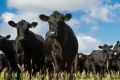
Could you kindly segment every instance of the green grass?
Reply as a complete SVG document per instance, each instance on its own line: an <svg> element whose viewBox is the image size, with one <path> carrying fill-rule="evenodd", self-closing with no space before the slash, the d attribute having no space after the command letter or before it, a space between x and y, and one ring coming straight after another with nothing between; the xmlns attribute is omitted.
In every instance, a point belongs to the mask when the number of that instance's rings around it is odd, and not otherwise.
<svg viewBox="0 0 120 80"><path fill-rule="evenodd" d="M43 74L40 72L36 73L36 75L34 76L32 76L32 80L51 80L49 78L51 75L52 80L56 80L57 74L55 72L51 74L50 75L46 69L45 74ZM90 72L89 77L86 77L85 73L84 71L81 75L78 71L77 73L72 74L73 78L72 80L94 80L93 74L91 73ZM0 74L0 80L6 80L9 75L11 74L12 76L11 75L11 80L18 80L16 79L17 77L17 73L10 73L6 71L8 70L4 69ZM70 78L70 74L69 74L65 72L60 72L58 75L58 80L69 80ZM30 75L29 74L28 72L21 72L20 77L21 79L19 80L29 80ZM111 80L120 80L120 76L117 74L112 72L112 79ZM110 80L110 76L109 74L105 74L105 78L104 76L103 80ZM97 74L97 79L99 80L99 74Z"/></svg>

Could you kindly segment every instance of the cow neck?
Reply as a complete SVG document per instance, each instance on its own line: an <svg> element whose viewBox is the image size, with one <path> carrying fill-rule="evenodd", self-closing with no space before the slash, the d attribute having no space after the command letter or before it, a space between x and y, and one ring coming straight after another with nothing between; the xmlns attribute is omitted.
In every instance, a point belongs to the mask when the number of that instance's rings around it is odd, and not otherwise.
<svg viewBox="0 0 120 80"><path fill-rule="evenodd" d="M65 22L61 22L63 23L59 23L58 26L59 27L58 32L57 40L61 43L59 44L62 44L65 37L65 27L68 26Z"/></svg>
<svg viewBox="0 0 120 80"><path fill-rule="evenodd" d="M33 43L33 39L36 37L34 37L34 33L32 31L28 31L28 33L25 40L23 41L21 41L21 43L25 50L26 48L27 47L31 47L29 46ZM31 39L31 37L32 37L32 38Z"/></svg>
<svg viewBox="0 0 120 80"><path fill-rule="evenodd" d="M33 34L33 32L29 31L28 32L28 33L25 39L25 40L20 41L18 40L21 44L25 46L25 44L27 44L31 39L30 38Z"/></svg>
<svg viewBox="0 0 120 80"><path fill-rule="evenodd" d="M29 31L27 37L25 41L26 41L26 43L28 43L31 44L31 42L33 42L32 39L36 38L34 37L34 33L31 31ZM33 38L34 37L34 38Z"/></svg>

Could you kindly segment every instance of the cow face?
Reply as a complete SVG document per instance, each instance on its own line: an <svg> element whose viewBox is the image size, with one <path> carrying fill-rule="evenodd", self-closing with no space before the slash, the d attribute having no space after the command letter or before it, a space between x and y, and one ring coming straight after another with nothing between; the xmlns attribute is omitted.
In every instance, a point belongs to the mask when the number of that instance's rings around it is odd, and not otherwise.
<svg viewBox="0 0 120 80"><path fill-rule="evenodd" d="M120 41L117 41L117 42L113 49L114 53L114 55L120 55Z"/></svg>
<svg viewBox="0 0 120 80"><path fill-rule="evenodd" d="M16 23L13 21L9 21L8 24L13 27L17 28L17 36L19 40L24 40L27 36L29 29L29 28L36 27L37 26L37 22L32 22L31 24L25 21L26 20L22 20L20 21L17 23Z"/></svg>
<svg viewBox="0 0 120 80"><path fill-rule="evenodd" d="M4 37L0 35L0 47L1 47L5 40L9 39L10 37L10 35L8 35Z"/></svg>
<svg viewBox="0 0 120 80"><path fill-rule="evenodd" d="M53 14L49 15L51 16L41 15L39 16L41 20L46 21L49 23L49 28L52 33L50 34L53 34L57 36L58 32L57 34L58 30L63 26L61 26L64 22L65 21L69 21L71 19L72 15L70 14L68 14L64 15L58 12L59 11L54 11Z"/></svg>
<svg viewBox="0 0 120 80"><path fill-rule="evenodd" d="M106 44L102 46L99 46L100 49L103 49L104 52L108 52L112 50L110 49L114 46L111 45L109 46Z"/></svg>

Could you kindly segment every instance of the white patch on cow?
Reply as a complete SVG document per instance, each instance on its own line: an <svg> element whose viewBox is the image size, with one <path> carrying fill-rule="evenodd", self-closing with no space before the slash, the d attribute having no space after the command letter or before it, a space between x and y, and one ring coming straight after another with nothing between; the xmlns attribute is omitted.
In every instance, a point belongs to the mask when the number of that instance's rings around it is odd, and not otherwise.
<svg viewBox="0 0 120 80"><path fill-rule="evenodd" d="M117 55L116 51L115 53L114 51L114 55Z"/></svg>
<svg viewBox="0 0 120 80"><path fill-rule="evenodd" d="M79 55L79 58L83 57L81 56L83 55Z"/></svg>
<svg viewBox="0 0 120 80"><path fill-rule="evenodd" d="M53 35L56 33L53 31L50 32L52 36Z"/></svg>
<svg viewBox="0 0 120 80"><path fill-rule="evenodd" d="M90 56L87 58L90 59Z"/></svg>

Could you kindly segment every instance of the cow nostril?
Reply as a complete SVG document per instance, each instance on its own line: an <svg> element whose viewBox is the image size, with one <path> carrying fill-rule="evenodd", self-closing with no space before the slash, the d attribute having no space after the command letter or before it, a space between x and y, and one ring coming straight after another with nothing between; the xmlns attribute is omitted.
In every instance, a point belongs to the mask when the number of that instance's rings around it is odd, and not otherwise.
<svg viewBox="0 0 120 80"><path fill-rule="evenodd" d="M50 34L52 36L57 36L57 32L51 31Z"/></svg>
<svg viewBox="0 0 120 80"><path fill-rule="evenodd" d="M19 40L24 40L24 37L19 37Z"/></svg>
<svg viewBox="0 0 120 80"><path fill-rule="evenodd" d="M55 31L54 36L57 36L57 33Z"/></svg>

